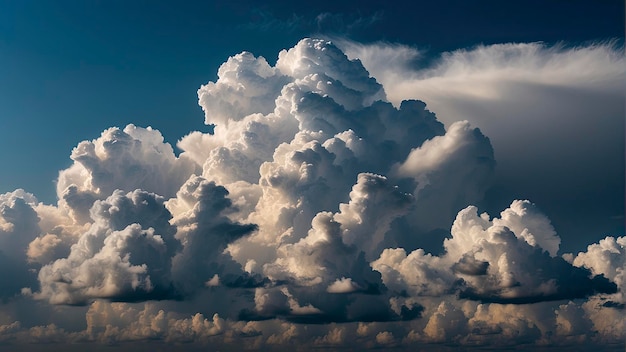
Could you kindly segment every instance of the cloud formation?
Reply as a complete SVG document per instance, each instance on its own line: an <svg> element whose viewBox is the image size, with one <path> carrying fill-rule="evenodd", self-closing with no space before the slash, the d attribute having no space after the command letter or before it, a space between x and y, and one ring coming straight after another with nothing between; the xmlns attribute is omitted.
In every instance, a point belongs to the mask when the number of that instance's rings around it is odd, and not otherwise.
<svg viewBox="0 0 626 352"><path fill-rule="evenodd" d="M623 213L624 173L624 96L626 77L626 61L622 44L612 41L575 46L564 44L549 45L545 43L509 43L477 46L439 54L400 44L378 43L362 44L339 39L336 43L352 58L359 58L368 71L385 87L387 97L396 107L405 99L419 97L448 126L460 119L466 119L490 138L499 166L496 170L493 187L486 200L491 211L499 211L501 206L510 202L509 194L531 199L550 212L550 218L559 226L568 250L577 250L587 245L586 238L598 241L607 233L624 233Z"/></svg>
<svg viewBox="0 0 626 352"><path fill-rule="evenodd" d="M178 157L155 129L132 126L106 129L98 139L80 142L71 155L73 165L59 173L57 206L39 204L34 196L19 190L0 196L0 265L16 267L18 280L1 285L3 298L15 297L55 305L59 311L85 313L86 328L75 328L64 316L45 324L17 313L0 314L0 341L131 343L135 341L185 342L257 348L295 343L325 347L355 342L354 348L420 347L443 342L458 345L480 345L601 343L625 338L624 333L624 237L607 237L578 254L560 254L561 240L549 218L530 201L509 199L510 205L493 218L473 205L482 201L493 181L498 165L490 138L463 117L444 126L421 100L396 101L395 89L381 72L383 85L357 60L352 60L331 42L306 38L290 49L281 52L275 65L246 52L233 56L219 68L217 81L202 86L197 93L207 124L215 124L214 133L192 132L178 142ZM452 54L435 72L489 72L481 63L482 54L510 53L494 59L514 68L533 60L552 68L532 46L480 48L476 52ZM381 53L398 63L415 58L417 53L397 46Z"/></svg>

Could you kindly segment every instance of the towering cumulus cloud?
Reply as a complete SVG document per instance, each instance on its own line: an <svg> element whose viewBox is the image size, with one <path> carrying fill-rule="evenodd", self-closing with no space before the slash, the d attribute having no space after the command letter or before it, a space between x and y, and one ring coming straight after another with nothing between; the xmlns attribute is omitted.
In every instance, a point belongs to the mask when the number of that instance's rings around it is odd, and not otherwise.
<svg viewBox="0 0 626 352"><path fill-rule="evenodd" d="M625 238L608 237L578 254L559 254L561 241L549 219L531 201L509 199L511 205L494 218L476 208L490 185L497 165L489 138L462 118L445 127L421 100L406 100L394 106L386 100L385 88L356 60L351 60L331 42L306 38L290 49L281 51L274 66L246 51L230 58L219 68L217 80L197 90L206 123L215 125L214 133L191 132L177 143L182 152L178 157L156 129L131 126L107 129L96 140L80 142L72 152L73 166L59 173L57 206L39 204L35 197L20 190L0 196L0 266L15 267L15 279L2 284L0 293L5 300L34 300L66 312L86 312L86 330L71 330L70 318L58 317L42 326L15 313L0 315L0 341L36 341L120 343L139 340L204 343L266 349L299 342L311 348L341 346L355 340L358 348L423 347L434 341L456 345L610 343L624 339Z"/></svg>

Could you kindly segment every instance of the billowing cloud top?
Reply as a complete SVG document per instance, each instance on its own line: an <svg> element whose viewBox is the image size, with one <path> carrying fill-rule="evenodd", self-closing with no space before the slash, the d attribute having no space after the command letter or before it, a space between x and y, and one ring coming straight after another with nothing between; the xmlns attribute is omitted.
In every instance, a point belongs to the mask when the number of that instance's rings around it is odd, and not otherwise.
<svg viewBox="0 0 626 352"><path fill-rule="evenodd" d="M306 38L292 48L281 52L275 66L247 51L232 57L218 69L218 80L202 86L197 93L207 124L215 124L214 133L191 132L177 143L182 152L178 157L156 129L133 126L106 129L98 139L80 142L70 155L75 164L59 173L57 206L39 204L34 196L20 190L0 196L0 261L22 269L21 279L1 286L5 299L18 293L54 305L89 305L87 331L71 333L48 326L48 334L68 341L160 339L168 341L206 341L216 335L223 335L222 343L243 343L233 337L250 336L249 347L286 343L299 337L313 345L337 345L355 337L366 347L445 341L459 344L504 343L512 336L543 343L562 343L591 325L598 334L589 339L621 338L624 331L611 330L599 321L612 318L613 326L626 323L614 312L624 308L624 238L609 237L580 254L559 256L560 239L549 219L528 200L514 200L494 219L471 204L481 201L493 177L496 163L490 139L467 121L453 122L446 129L420 100L406 100L394 107L387 99L382 85L356 60L351 60L331 42ZM202 298L193 318L185 318L166 309ZM35 335L10 322L0 326L1 339ZM316 324L311 337L301 331L302 324ZM553 307L549 317L542 315L539 307ZM132 302L156 301L145 303L142 309Z"/></svg>

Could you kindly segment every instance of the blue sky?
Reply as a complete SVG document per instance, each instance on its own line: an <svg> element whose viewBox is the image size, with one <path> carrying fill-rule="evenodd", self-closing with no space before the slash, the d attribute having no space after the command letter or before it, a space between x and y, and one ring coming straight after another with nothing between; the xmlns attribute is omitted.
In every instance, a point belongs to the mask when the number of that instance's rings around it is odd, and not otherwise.
<svg viewBox="0 0 626 352"><path fill-rule="evenodd" d="M626 79L624 1L430 1L404 2L182 1L0 1L0 268L8 279L0 284L0 349L49 350L70 346L136 350L137 342L168 351L183 342L191 350L217 346L228 349L334 348L436 350L443 344L452 348L571 348L622 349L626 328L626 238L624 234L624 83Z"/></svg>

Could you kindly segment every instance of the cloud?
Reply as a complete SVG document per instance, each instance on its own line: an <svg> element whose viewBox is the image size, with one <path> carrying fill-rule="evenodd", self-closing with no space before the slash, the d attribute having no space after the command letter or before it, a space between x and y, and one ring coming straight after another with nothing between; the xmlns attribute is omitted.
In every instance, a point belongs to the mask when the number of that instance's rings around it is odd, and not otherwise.
<svg viewBox="0 0 626 352"><path fill-rule="evenodd" d="M443 262L441 258L426 253L421 249L416 250L407 255L406 251L402 248L393 249L389 248L383 251L378 259L371 263L373 269L381 273L383 282L385 286L401 295L419 296L420 295L431 295L436 296L451 293L457 279L454 275L448 271L447 263Z"/></svg>
<svg viewBox="0 0 626 352"><path fill-rule="evenodd" d="M332 293L350 293L358 291L361 287L357 284L351 281L353 279L343 277L343 278L338 279L327 287L327 292Z"/></svg>
<svg viewBox="0 0 626 352"><path fill-rule="evenodd" d="M569 251L577 250L587 245L584 239L604 233L623 233L623 222L608 217L624 213L623 195L624 191L624 85L626 74L623 47L612 41L575 46L564 44L550 46L543 43L509 43L477 46L439 54L404 45L381 42L362 44L339 39L335 41L351 59L358 58L368 70L385 88L387 98L397 106L405 99L420 97L447 127L460 120L467 120L490 138L498 161L492 190L488 192L486 202L493 211L512 200L503 195L513 194L517 198L528 197L542 205L553 221L559 225Z"/></svg>
<svg viewBox="0 0 626 352"><path fill-rule="evenodd" d="M571 255L563 256L570 261L574 266L587 268L597 275L603 275L617 284L620 289L620 294L612 298L623 304L626 302L626 237L620 237L616 238L608 236L597 243L589 245L586 252L579 252L575 258ZM619 303L614 304L616 305L608 304L607 306L621 307Z"/></svg>
<svg viewBox="0 0 626 352"><path fill-rule="evenodd" d="M198 91L199 104L205 109L205 123L220 125L225 124L232 120L236 121L252 113L259 113L266 114L274 110L274 101L287 81L287 77L283 76L280 71L270 66L263 57L255 58L250 52L244 52L228 59L228 61L221 65L218 71L218 79L215 83L211 82L201 87Z"/></svg>
<svg viewBox="0 0 626 352"><path fill-rule="evenodd" d="M444 240L444 246L450 259L457 261L469 258L476 262L485 262L489 264L485 275L461 275L469 288L461 293L468 298L501 303L528 303L545 300L571 299L584 297L598 293L615 293L618 287L603 276L592 277L591 272L574 267L561 258L551 256L541 247L536 238L552 240L547 244L558 243L554 231L545 217L528 202L514 201L509 208L501 213L502 218L489 221L488 214L477 215L476 207L468 207L459 213L452 227L452 238ZM526 215L519 218L511 215L514 213Z"/></svg>
<svg viewBox="0 0 626 352"><path fill-rule="evenodd" d="M189 179L177 194L177 198L168 201L167 206L175 214L171 222L177 229L175 237L181 243L183 248L173 259L172 268L175 281L189 291L201 286L218 275L218 280L226 284L236 284L228 279L230 275L239 278L244 274L230 259L222 256L222 252L228 244L255 231L257 227L252 224L240 224L230 220L225 213L232 210L232 203L228 197L228 191L223 187L195 175ZM224 269L227 265L231 269Z"/></svg>
<svg viewBox="0 0 626 352"><path fill-rule="evenodd" d="M172 297L171 276L171 261L180 246L180 242L174 237L176 230L169 222L171 215L164 206L164 199L154 194L139 190L125 194L120 189L103 201L96 201L90 212L93 222L89 228L72 247L68 257L60 259L42 267L38 274L42 291L35 294L36 298L45 299L54 304L84 304L94 298L108 298L116 300L135 300L139 299Z"/></svg>
<svg viewBox="0 0 626 352"><path fill-rule="evenodd" d="M609 278L616 281L620 285L625 283L625 263L626 258L624 254L626 250L626 237L621 237L615 238L609 236L597 243L589 245L586 252L580 252L574 259L573 264L577 266L584 266L590 269L597 274L603 274Z"/></svg>
<svg viewBox="0 0 626 352"><path fill-rule="evenodd" d="M72 153L73 166L59 173L57 205L43 205L22 190L0 196L0 268L17 267L15 282L1 283L3 298L14 297L15 303L63 312L36 319L20 310L0 312L0 340L38 343L95 342L102 344L187 343L189 347L230 346L252 349L298 344L306 346L365 348L418 348L436 342L455 346L511 346L522 343L561 346L601 344L623 338L624 237L608 237L577 254L559 255L563 244L556 225L534 203L504 193L508 203L496 218L478 211L499 175L502 155L478 120L459 113L441 123L421 100L396 101L401 91L413 97L419 92L400 90L387 81L396 73L406 73L399 87L423 87L411 80L419 79L454 96L497 101L502 89L514 87L500 78L505 72L520 84L565 83L604 95L615 87L604 85L619 68L594 68L606 46L577 49L549 49L537 44L482 47L447 55L429 71L412 71L409 63L423 55L408 47L383 45L348 47L364 55L362 61L352 60L333 43L308 38L281 52L275 65L246 52L233 56L219 68L217 81L204 84L197 93L207 124L215 124L213 133L192 132L177 142L182 154L176 156L159 131L133 126L106 129L96 140L80 142ZM568 77L586 58L594 64L589 76ZM464 81L455 86L450 77L467 77L477 80L474 92ZM383 70L375 54L398 65L398 71ZM523 76L531 67L548 77ZM539 172L526 164L523 175ZM76 314L85 316L85 325L76 323ZM586 82L591 76L600 78L600 84Z"/></svg>
<svg viewBox="0 0 626 352"><path fill-rule="evenodd" d="M551 246L559 241L544 214L539 213L529 201L514 201L509 208L501 213L502 218L490 219L488 214L484 213L478 216L476 207L471 206L459 212L451 230L452 237L444 241L445 253L441 256L432 256L419 249L407 255L404 249L385 249L378 260L372 262L372 268L380 272L385 286L399 293L407 293L413 296L436 296L458 292L461 298L504 304L521 304L545 301L581 298L600 293L617 293L617 285L603 275L595 276L588 270L573 266L560 257L552 256L538 244L537 238Z"/></svg>
<svg viewBox="0 0 626 352"><path fill-rule="evenodd" d="M83 222L88 221L88 211L95 200L105 198L118 188L127 192L139 189L154 192L166 197L174 196L176 192L184 182L196 169L196 165L184 156L180 158L176 157L171 146L164 142L160 132L149 127L144 129L130 124L122 130L115 127L105 130L99 138L92 141L83 141L73 149L71 157L74 163L71 167L60 172L57 184L57 195L69 209L74 218Z"/></svg>
<svg viewBox="0 0 626 352"><path fill-rule="evenodd" d="M229 243L253 231L256 227L252 225L240 225L229 220L222 213L231 206L226 189L196 176L190 179L167 205L174 211L175 216L167 209L164 198L154 194L138 190L125 194L120 189L104 200L96 201L90 212L92 220L91 226L74 244L67 258L62 258L42 267L39 273L41 292L34 293L36 298L49 300L52 304L84 304L95 298L106 298L118 301L129 301L170 298L176 298L189 293L216 275L222 275L222 281L228 282L229 276L223 273L223 267L231 262L226 258L220 258L220 252ZM35 251L50 239L45 236L32 242L29 250ZM230 274L236 276L241 275L241 271L235 267Z"/></svg>
<svg viewBox="0 0 626 352"><path fill-rule="evenodd" d="M578 87L595 90L612 92L623 85L619 80L625 73L620 64L624 59L616 43L609 42L576 47L568 47L562 44L550 47L542 43L512 43L477 46L469 49L461 49L443 54L429 67L416 70L412 64L424 57L425 53L415 48L399 44L377 43L366 45L339 39L336 43L352 58L358 58L373 76L385 86L389 100L397 104L404 100L423 95L425 100L442 91L449 95L478 97L485 100L498 99L506 96L508 92L496 89L496 87L511 87L515 82L568 87ZM383 65L390 60L398 65Z"/></svg>

